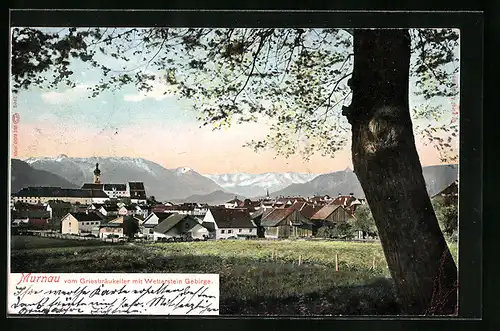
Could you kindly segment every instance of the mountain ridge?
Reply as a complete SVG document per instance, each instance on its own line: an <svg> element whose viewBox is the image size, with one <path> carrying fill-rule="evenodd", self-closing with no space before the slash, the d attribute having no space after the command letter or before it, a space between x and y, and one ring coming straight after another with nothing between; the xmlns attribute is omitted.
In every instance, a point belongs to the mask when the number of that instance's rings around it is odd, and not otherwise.
<svg viewBox="0 0 500 331"><path fill-rule="evenodd" d="M194 195L187 197L183 199L176 200L172 200L172 202L190 202L205 203L211 205L221 205L235 198L236 197L242 201L247 199L243 196L236 195L232 193L223 191L222 190L218 190L208 194L202 195Z"/></svg>
<svg viewBox="0 0 500 331"><path fill-rule="evenodd" d="M166 200L181 198L195 194L207 194L222 188L210 179L187 167L168 169L157 163L143 158L131 157L97 157L77 158L60 155L56 157L27 158L24 160L34 168L51 172L59 175L67 180L80 186L93 180L93 171L97 162L101 171L101 181L105 183L116 183L132 181L140 181L144 183L147 195Z"/></svg>
<svg viewBox="0 0 500 331"><path fill-rule="evenodd" d="M350 168L342 171L332 172L320 175L308 182L303 184L293 184L280 191L274 192L273 196L304 196L323 195L327 194L333 196L340 194L345 195L352 193L359 198L364 198L364 193L355 173ZM423 167L423 173L427 190L430 196L435 195L458 179L458 164L446 164L444 165L435 165Z"/></svg>
<svg viewBox="0 0 500 331"><path fill-rule="evenodd" d="M47 171L36 169L32 167L27 163L19 159L11 158L11 193L16 193L24 187L31 186L52 186L66 188L77 188L79 186L67 180L62 177Z"/></svg>
<svg viewBox="0 0 500 331"><path fill-rule="evenodd" d="M237 196L253 198L266 196L267 189L272 196L309 196L327 194L332 195L352 193L359 197L364 197L364 193L354 172L349 168L324 174L315 174L296 172L267 172L259 174L241 173L209 174L201 174L187 166L167 169L161 165L143 158L131 157L101 157L73 158L62 154L54 157L28 158L24 160L33 168L56 174L69 182L80 186L85 182L92 182L95 163L99 162L101 171L101 181L110 183L115 182L138 181L144 182L148 196L152 195L161 200L193 200L193 197L222 203ZM424 176L429 194L431 195L444 188L458 178L458 165L436 165L423 167Z"/></svg>

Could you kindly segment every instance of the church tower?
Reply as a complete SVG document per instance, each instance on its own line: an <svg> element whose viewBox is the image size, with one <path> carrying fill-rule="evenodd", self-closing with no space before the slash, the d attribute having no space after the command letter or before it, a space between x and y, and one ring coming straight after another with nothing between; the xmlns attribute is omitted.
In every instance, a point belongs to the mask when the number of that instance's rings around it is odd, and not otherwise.
<svg viewBox="0 0 500 331"><path fill-rule="evenodd" d="M98 169L99 163L96 163L96 167L94 171L94 184L100 184L100 176L101 172L99 168Z"/></svg>

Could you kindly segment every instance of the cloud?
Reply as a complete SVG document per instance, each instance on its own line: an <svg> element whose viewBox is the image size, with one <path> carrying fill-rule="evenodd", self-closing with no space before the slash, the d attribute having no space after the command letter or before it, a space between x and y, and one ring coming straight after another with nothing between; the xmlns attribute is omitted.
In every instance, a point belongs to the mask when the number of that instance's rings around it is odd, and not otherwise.
<svg viewBox="0 0 500 331"><path fill-rule="evenodd" d="M76 86L73 88L69 88L61 92L57 92L53 91L40 94L45 103L54 104L62 104L78 102L82 97L87 95L90 92L86 89L90 86L89 85L81 84Z"/></svg>
<svg viewBox="0 0 500 331"><path fill-rule="evenodd" d="M177 89L175 86L170 85L163 80L159 81L154 81L149 83L152 85L152 90L148 92L139 92L135 94L128 94L124 95L124 101L133 102L139 102L149 98L158 101L160 101L166 98L174 96Z"/></svg>

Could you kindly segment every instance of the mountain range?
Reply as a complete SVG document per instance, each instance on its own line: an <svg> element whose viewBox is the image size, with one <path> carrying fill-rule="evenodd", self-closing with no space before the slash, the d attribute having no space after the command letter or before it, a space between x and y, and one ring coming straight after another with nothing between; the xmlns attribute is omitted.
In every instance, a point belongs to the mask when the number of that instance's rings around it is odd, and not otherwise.
<svg viewBox="0 0 500 331"><path fill-rule="evenodd" d="M346 195L352 193L357 197L364 198L364 193L355 173L350 169L329 173L317 176L312 180L306 183L300 184L293 184L280 191L274 192L273 196L300 196L323 195L327 194L331 196L339 194ZM450 165L439 165L423 167L423 174L429 196L435 195L458 179L458 167L455 163Z"/></svg>
<svg viewBox="0 0 500 331"><path fill-rule="evenodd" d="M235 198L236 197L240 200L245 200L245 197L240 195L236 195L232 193L226 192L218 190L211 193L204 195L193 195L183 199L176 200L172 200L172 202L190 202L205 203L211 205L221 205Z"/></svg>
<svg viewBox="0 0 500 331"><path fill-rule="evenodd" d="M102 157L76 158L60 155L56 157L29 158L22 161L13 159L12 165L12 191L14 192L24 186L35 185L47 185L67 187L80 187L85 183L92 182L96 162L101 170L101 181L105 183L124 183L130 181L143 181L148 196L154 196L159 200L167 200L219 204L238 196L238 199L263 197L268 189L271 197L282 196L308 196L324 194L333 195L353 193L356 197L365 197L355 173L350 169L323 174L285 173L272 173L254 174L240 173L212 175L203 175L188 167L168 169L154 162L142 158L120 157ZM431 196L443 189L458 178L458 165L436 165L422 168L428 191Z"/></svg>
<svg viewBox="0 0 500 331"><path fill-rule="evenodd" d="M142 158L120 157L102 157L76 158L60 155L56 157L30 158L23 160L36 169L48 171L64 178L80 187L85 183L93 183L93 172L97 162L101 171L101 183L125 183L131 181L140 181L144 183L146 190L146 194L162 200L181 199L194 194L206 194L222 189L215 182L187 167L172 169L167 169L156 163Z"/></svg>
<svg viewBox="0 0 500 331"><path fill-rule="evenodd" d="M226 191L228 192L232 192L239 195L251 197L265 195L267 191L274 192L281 190L292 184L302 184L310 181L319 175L317 174L290 172L279 173L273 172L259 174L239 173L213 175L207 174L205 176L211 179Z"/></svg>

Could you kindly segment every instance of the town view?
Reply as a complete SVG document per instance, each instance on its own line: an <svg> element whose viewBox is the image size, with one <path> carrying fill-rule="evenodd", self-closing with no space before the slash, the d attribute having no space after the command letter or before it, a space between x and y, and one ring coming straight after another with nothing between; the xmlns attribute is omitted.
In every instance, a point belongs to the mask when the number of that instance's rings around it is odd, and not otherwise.
<svg viewBox="0 0 500 331"><path fill-rule="evenodd" d="M452 29L402 29L401 35L383 30L300 29L52 28L12 28L10 215L10 273L212 273L220 276L220 315L337 315L456 314L456 264L458 256L458 33ZM399 60L381 61L380 57L395 58L387 49L407 39L407 66L398 67ZM365 120L355 109L369 109L359 101L378 105ZM438 273L443 285L438 293L430 286ZM373 78L390 71L393 80ZM419 49L423 47L431 59L428 64ZM371 85L379 94L366 92ZM397 105L406 94L406 105ZM367 60L356 65L355 57ZM350 78L358 70L357 81Z"/></svg>

